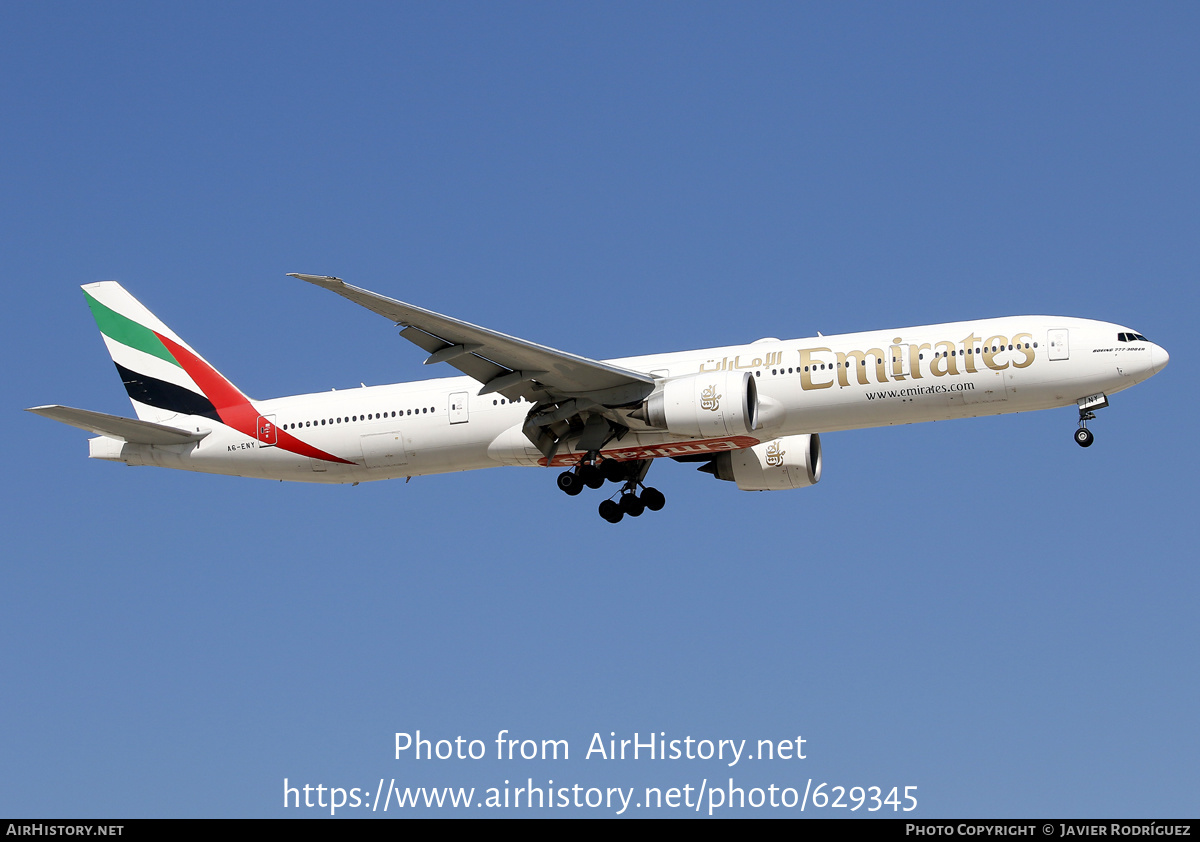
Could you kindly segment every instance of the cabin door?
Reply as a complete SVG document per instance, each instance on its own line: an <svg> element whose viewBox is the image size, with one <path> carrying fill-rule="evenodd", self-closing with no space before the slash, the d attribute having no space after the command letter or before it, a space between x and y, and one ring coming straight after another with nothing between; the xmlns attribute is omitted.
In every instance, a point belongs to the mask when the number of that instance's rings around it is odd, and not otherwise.
<svg viewBox="0 0 1200 842"><path fill-rule="evenodd" d="M262 447L270 447L277 445L277 429L275 423L275 415L260 415L257 420L256 431L256 437Z"/></svg>
<svg viewBox="0 0 1200 842"><path fill-rule="evenodd" d="M449 397L449 419L451 424L465 423L469 420L468 411L468 392L453 393Z"/></svg>
<svg viewBox="0 0 1200 842"><path fill-rule="evenodd" d="M1069 359L1069 341L1067 329L1052 329L1048 331L1047 338L1049 349L1049 360L1065 360Z"/></svg>

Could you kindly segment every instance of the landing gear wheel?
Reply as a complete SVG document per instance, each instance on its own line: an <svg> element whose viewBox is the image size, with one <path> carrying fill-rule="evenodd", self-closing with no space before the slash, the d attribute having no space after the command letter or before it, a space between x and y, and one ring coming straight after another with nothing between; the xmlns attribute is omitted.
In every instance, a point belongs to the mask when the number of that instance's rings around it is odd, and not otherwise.
<svg viewBox="0 0 1200 842"><path fill-rule="evenodd" d="M605 480L612 482L618 482L624 480L626 471L625 467L622 463L614 459L606 459L600 466L600 470Z"/></svg>
<svg viewBox="0 0 1200 842"><path fill-rule="evenodd" d="M633 493L629 493L622 496L620 500L620 507L623 512L633 517L639 517L644 511L646 507L645 503Z"/></svg>
<svg viewBox="0 0 1200 842"><path fill-rule="evenodd" d="M579 476L573 471L565 471L558 476L557 481L558 486L562 491L571 496L576 496L583 490L583 482Z"/></svg>
<svg viewBox="0 0 1200 842"><path fill-rule="evenodd" d="M597 489L603 486L605 479L599 468L589 464L585 464L579 468L579 476L584 484L593 489Z"/></svg>
<svg viewBox="0 0 1200 842"><path fill-rule="evenodd" d="M665 496L655 488L645 488L640 499L650 511L660 511L665 505Z"/></svg>
<svg viewBox="0 0 1200 842"><path fill-rule="evenodd" d="M610 523L617 523L623 518L624 514L620 506L615 501L608 499L600 503L599 508L599 513L602 518Z"/></svg>
<svg viewBox="0 0 1200 842"><path fill-rule="evenodd" d="M1074 433L1074 439L1078 445L1085 448L1091 446L1094 440L1094 436L1086 427L1081 427Z"/></svg>

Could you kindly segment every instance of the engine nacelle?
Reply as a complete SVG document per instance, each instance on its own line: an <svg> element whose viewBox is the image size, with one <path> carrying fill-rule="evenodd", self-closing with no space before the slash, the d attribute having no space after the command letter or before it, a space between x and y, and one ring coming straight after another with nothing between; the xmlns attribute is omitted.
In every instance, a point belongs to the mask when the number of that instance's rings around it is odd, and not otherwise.
<svg viewBox="0 0 1200 842"><path fill-rule="evenodd" d="M639 416L652 426L665 430L673 434L697 437L714 437L749 434L758 428L759 402L755 378L746 371L719 371L669 379L645 401Z"/></svg>
<svg viewBox="0 0 1200 842"><path fill-rule="evenodd" d="M747 448L720 453L713 462L713 473L720 479L736 482L740 490L754 491L795 489L815 485L821 477L822 461L820 439L818 434L788 436Z"/></svg>

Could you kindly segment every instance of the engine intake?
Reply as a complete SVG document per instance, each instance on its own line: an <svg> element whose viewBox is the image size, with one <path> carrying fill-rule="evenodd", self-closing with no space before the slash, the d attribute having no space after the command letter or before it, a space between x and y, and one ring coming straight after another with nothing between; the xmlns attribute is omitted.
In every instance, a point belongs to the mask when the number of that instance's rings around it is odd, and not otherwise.
<svg viewBox="0 0 1200 842"><path fill-rule="evenodd" d="M636 416L653 426L677 435L708 437L749 434L758 428L759 402L755 378L749 372L724 371L698 374L669 379L647 399Z"/></svg>

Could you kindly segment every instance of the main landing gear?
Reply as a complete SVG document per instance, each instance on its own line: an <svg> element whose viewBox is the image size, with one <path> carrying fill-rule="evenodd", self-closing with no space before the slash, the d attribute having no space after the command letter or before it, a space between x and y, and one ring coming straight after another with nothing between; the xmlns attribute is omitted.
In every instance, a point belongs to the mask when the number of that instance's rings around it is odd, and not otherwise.
<svg viewBox="0 0 1200 842"><path fill-rule="evenodd" d="M1094 440L1094 435L1087 427L1087 422L1095 419L1094 410L1103 408L1108 406L1107 396L1101 393L1078 400L1079 414L1079 425L1074 434L1074 439L1078 445L1085 448L1091 446Z"/></svg>
<svg viewBox="0 0 1200 842"><path fill-rule="evenodd" d="M636 491L638 483L631 481L625 485L620 494L619 500L608 499L599 504L599 512L602 518L611 523L619 523L627 513L630 517L639 517L645 510L660 511L665 505L665 496L655 488L644 486L640 497Z"/></svg>
<svg viewBox="0 0 1200 842"><path fill-rule="evenodd" d="M557 483L560 489L572 497L582 492L584 486L595 489L602 487L605 482L624 483L617 499L610 498L599 504L599 513L603 519L614 524L622 520L624 516L637 517L643 514L645 510L660 511L665 505L665 496L655 488L644 486L643 481L650 465L650 460L623 462L611 459L598 461L598 454L588 454L574 469L565 471L558 476ZM638 494L639 487L643 490Z"/></svg>

